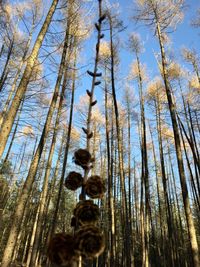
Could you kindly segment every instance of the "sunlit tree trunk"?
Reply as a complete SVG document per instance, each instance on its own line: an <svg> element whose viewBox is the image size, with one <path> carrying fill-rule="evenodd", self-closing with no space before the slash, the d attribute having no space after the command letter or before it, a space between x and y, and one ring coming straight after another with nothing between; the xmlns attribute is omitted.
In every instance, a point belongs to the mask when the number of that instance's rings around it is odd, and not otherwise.
<svg viewBox="0 0 200 267"><path fill-rule="evenodd" d="M3 122L3 120L7 113L10 102L15 91L17 82L23 66L25 63L27 54L29 50L32 38L32 35L34 24L30 32L30 33L25 49L22 59L18 67L16 74L12 83L12 85L7 99L5 104L1 115L0 116L0 129ZM22 101L24 101L23 99Z"/></svg>
<svg viewBox="0 0 200 267"><path fill-rule="evenodd" d="M53 0L52 4L50 8L44 23L36 40L35 44L31 53L27 61L26 67L21 80L17 89L16 93L14 97L11 105L2 125L0 132L0 159L4 151L12 126L18 110L21 102L25 94L31 75L36 60L38 56L39 50L41 46L49 26L51 22L52 17L55 11L56 7L58 3L58 0Z"/></svg>
<svg viewBox="0 0 200 267"><path fill-rule="evenodd" d="M45 212L46 215L46 217L49 212L50 201L51 201L54 195L55 187L56 189L56 184L58 176L60 166L61 162L61 158L65 141L65 130L63 130L62 138L60 147L57 160L55 169L51 183L48 197L47 204ZM51 231L52 221L51 219L48 225L48 228L46 232L46 238L45 238L43 246L41 252L44 255L48 254L47 253L48 242L49 242L51 235ZM48 266L48 261L46 261L46 265Z"/></svg>
<svg viewBox="0 0 200 267"><path fill-rule="evenodd" d="M117 138L118 158L119 170L121 187L122 201L122 225L123 229L124 241L124 248L127 248L125 258L126 263L125 263L127 267L130 266L131 259L130 250L130 240L128 228L129 228L128 221L128 212L126 202L126 193L124 176L123 169L122 160L123 162L122 151L122 143L120 130L119 119L119 114L117 101L116 97L115 82L115 78L114 71L115 73L114 66L115 66L114 59L113 35L113 28L111 15L109 15L110 36L110 41L111 61L111 84L113 101L114 105L115 119Z"/></svg>
<svg viewBox="0 0 200 267"><path fill-rule="evenodd" d="M26 203L27 200L34 181L38 166L40 159L48 133L49 133L50 126L52 118L56 105L60 86L63 74L63 72L65 65L65 61L67 50L68 41L67 43L68 35L66 33L65 40L61 61L60 65L57 79L53 95L48 113L41 137L36 151L33 159L31 163L28 175L24 185L22 193L17 205L9 237L6 248L4 252L4 258L2 262L5 264L5 267L9 265L9 258L12 257L13 249L15 244L15 240L17 235L21 219L22 219L24 210ZM4 265L1 266L4 267Z"/></svg>
<svg viewBox="0 0 200 267"><path fill-rule="evenodd" d="M168 193L169 194L167 186L167 178L165 164L163 147L162 132L161 116L160 111L160 107L159 92L157 92L156 100L155 104L156 110L156 118L157 124L158 140L159 146L160 162L161 166L162 182L163 186L164 198L166 210L167 223L169 239L169 248L167 245L166 250L170 251L169 252L167 257L170 266L174 266L174 250L175 250L174 246L173 227L173 222L171 213L171 209L169 199Z"/></svg>
<svg viewBox="0 0 200 267"><path fill-rule="evenodd" d="M68 156L69 148L71 137L72 124L73 120L74 104L75 86L76 88L75 81L76 73L75 68L76 64L76 60L75 58L74 65L73 79L72 86L71 98L70 109L69 121L67 135L67 140L65 145L64 154L64 158L62 167L62 171L59 186L58 193L56 201L56 206L54 212L52 221L52 225L51 225L48 237L51 238L55 231L57 222L57 218L60 205L63 186L65 175L66 168Z"/></svg>
<svg viewBox="0 0 200 267"><path fill-rule="evenodd" d="M64 80L63 78L62 89L60 95L59 105L58 108L55 125L54 127L52 140L51 143L49 154L46 167L44 179L42 192L41 195L40 209L39 214L37 228L35 234L35 238L30 264L32 267L35 262L36 264L36 259L41 233L43 220L45 208L46 200L47 202L48 186L49 179L52 163L53 157L55 149L56 141L58 130L60 123L61 113L62 113L64 97L67 83L68 79L68 68L67 63L65 67ZM70 60L70 54L68 54L66 60L68 63ZM69 47L69 39L67 45L67 47ZM67 34L68 36L68 31Z"/></svg>
<svg viewBox="0 0 200 267"><path fill-rule="evenodd" d="M160 27L158 20L156 22L157 31L159 42L161 53L162 64L163 76L168 102L172 123L173 128L174 136L176 151L178 166L181 185L184 205L187 223L189 234L192 253L194 265L195 267L199 267L200 265L198 247L197 241L196 232L190 206L188 190L184 169L181 147L180 137L179 133L177 120L176 115L176 111L175 106L173 102L172 95L169 83L167 76L166 63L166 59L165 52L162 40L162 35Z"/></svg>

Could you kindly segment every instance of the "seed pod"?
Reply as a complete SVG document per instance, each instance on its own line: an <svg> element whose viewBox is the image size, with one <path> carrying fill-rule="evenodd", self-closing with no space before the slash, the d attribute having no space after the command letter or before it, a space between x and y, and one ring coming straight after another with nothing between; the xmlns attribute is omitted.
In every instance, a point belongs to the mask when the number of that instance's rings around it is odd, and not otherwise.
<svg viewBox="0 0 200 267"><path fill-rule="evenodd" d="M73 159L75 163L76 164L80 166L84 169L87 169L91 158L91 155L87 149L77 149L79 150L75 151Z"/></svg>
<svg viewBox="0 0 200 267"><path fill-rule="evenodd" d="M98 32L99 30L100 32L100 28L98 24L96 23L95 22L95 26Z"/></svg>
<svg viewBox="0 0 200 267"><path fill-rule="evenodd" d="M96 86L101 84L101 81L97 81L93 84Z"/></svg>
<svg viewBox="0 0 200 267"><path fill-rule="evenodd" d="M87 134L88 133L87 128L86 130L83 126L82 129L85 134Z"/></svg>
<svg viewBox="0 0 200 267"><path fill-rule="evenodd" d="M97 100L96 100L92 102L91 105L92 106L94 106L97 102Z"/></svg>
<svg viewBox="0 0 200 267"><path fill-rule="evenodd" d="M106 15L107 14L104 14L99 18L98 22L99 21L100 24L104 19L105 21Z"/></svg>
<svg viewBox="0 0 200 267"><path fill-rule="evenodd" d="M90 76L94 77L98 77L102 76L102 73L95 73L88 70L87 72Z"/></svg>
<svg viewBox="0 0 200 267"><path fill-rule="evenodd" d="M82 186L83 182L83 178L81 174L73 171L74 172L70 172L67 177L65 181L65 187L70 190L74 191L78 189L78 188Z"/></svg>
<svg viewBox="0 0 200 267"><path fill-rule="evenodd" d="M87 72L90 76L95 77L95 73L91 72L92 71L87 70Z"/></svg>
<svg viewBox="0 0 200 267"><path fill-rule="evenodd" d="M78 256L75 251L74 248L74 238L72 235L63 233L58 233L60 234L55 234L55 235L50 241L48 245L47 255L52 263L57 265L60 266L72 266L73 262L78 260Z"/></svg>
<svg viewBox="0 0 200 267"><path fill-rule="evenodd" d="M93 175L95 176L91 176L86 182L85 187L85 191L88 196L93 199L98 198L102 198L106 190L105 184L101 177L97 175Z"/></svg>
<svg viewBox="0 0 200 267"><path fill-rule="evenodd" d="M75 234L75 251L84 258L88 259L92 259L97 257L101 254L102 254L105 248L105 240L104 236L99 228L94 226L83 226L85 227L81 227Z"/></svg>
<svg viewBox="0 0 200 267"><path fill-rule="evenodd" d="M74 215L76 219L80 226L81 225L92 225L96 224L100 215L99 208L96 204L94 204L92 200L85 200L81 201L77 204L75 209L74 210Z"/></svg>
<svg viewBox="0 0 200 267"><path fill-rule="evenodd" d="M92 95L90 91L88 90L86 90L87 93L90 98Z"/></svg>
<svg viewBox="0 0 200 267"><path fill-rule="evenodd" d="M93 132L92 132L86 136L88 137L86 138L91 139L93 136Z"/></svg>

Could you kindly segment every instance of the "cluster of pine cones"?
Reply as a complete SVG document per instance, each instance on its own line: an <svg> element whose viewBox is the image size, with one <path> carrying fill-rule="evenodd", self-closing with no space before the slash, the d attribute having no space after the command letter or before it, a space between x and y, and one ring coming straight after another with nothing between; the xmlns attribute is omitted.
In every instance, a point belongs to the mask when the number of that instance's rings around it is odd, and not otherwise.
<svg viewBox="0 0 200 267"><path fill-rule="evenodd" d="M94 204L93 200L86 200L82 199L78 202L73 212L73 216L71 222L71 226L74 227L74 235L63 233L56 234L50 241L48 249L48 256L51 262L57 266L73 267L77 266L80 255L84 260L97 258L104 250L105 246L105 240L101 230L97 225L100 214L98 205ZM102 198L106 190L105 185L101 177L96 175L89 177L85 183L81 174L74 171L69 173L65 181L66 188L75 191L82 186L87 196L93 199ZM78 149L74 154L74 162L85 170L91 168L91 165L94 160L86 149Z"/></svg>

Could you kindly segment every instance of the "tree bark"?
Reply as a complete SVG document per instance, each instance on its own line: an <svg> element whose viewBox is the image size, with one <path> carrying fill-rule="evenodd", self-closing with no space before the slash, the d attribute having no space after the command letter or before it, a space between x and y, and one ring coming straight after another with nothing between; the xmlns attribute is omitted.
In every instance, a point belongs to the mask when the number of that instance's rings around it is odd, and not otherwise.
<svg viewBox="0 0 200 267"><path fill-rule="evenodd" d="M44 39L46 33L51 22L52 17L55 11L56 7L58 3L58 0L53 0L52 4L50 8L44 23L36 40L35 44L31 53L28 59L27 60L27 64L21 80L18 87L9 110L5 118L2 126L0 132L0 158L1 158L5 148L13 123L19 108L21 102L25 94L31 75L35 62L38 56L39 50L41 46Z"/></svg>
<svg viewBox="0 0 200 267"><path fill-rule="evenodd" d="M22 193L16 207L16 209L12 225L9 237L4 254L2 263L2 267L6 267L9 266L15 244L16 237L17 235L21 220L22 219L27 200L34 181L38 166L47 136L48 135L52 118L56 105L60 86L62 78L65 65L65 61L67 50L67 43L68 35L66 33L64 46L61 61L57 79L55 87L54 92L46 120L40 140L36 151L33 159L31 163L27 178L24 184Z"/></svg>
<svg viewBox="0 0 200 267"><path fill-rule="evenodd" d="M172 123L174 135L175 144L179 173L181 186L184 206L188 229L190 239L191 249L192 249L193 263L195 267L200 267L199 254L196 233L196 232L190 206L188 189L185 176L183 160L181 148L180 136L179 133L177 120L176 115L176 111L175 106L173 102L172 95L169 83L167 76L166 63L166 59L164 47L162 41L162 35L159 24L157 19L157 26L156 24L160 48L162 60L162 64L163 78L165 86L168 102Z"/></svg>

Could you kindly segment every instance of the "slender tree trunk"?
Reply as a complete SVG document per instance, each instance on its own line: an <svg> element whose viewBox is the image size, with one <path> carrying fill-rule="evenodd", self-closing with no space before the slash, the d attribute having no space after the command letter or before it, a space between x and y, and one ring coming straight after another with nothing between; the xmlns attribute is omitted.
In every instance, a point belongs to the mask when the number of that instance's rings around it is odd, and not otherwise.
<svg viewBox="0 0 200 267"><path fill-rule="evenodd" d="M118 157L119 171L121 188L122 198L122 221L123 231L124 241L124 245L127 249L125 257L126 262L126 266L129 267L130 265L131 260L130 253L130 240L128 228L129 228L128 223L128 213L125 196L126 192L125 185L123 169L122 160L123 162L122 153L122 143L120 130L119 119L119 114L117 101L116 96L115 84L114 65L115 65L114 60L114 56L113 35L113 30L112 19L110 15L109 14L110 34L110 41L111 61L111 80L112 94L114 106L115 117L116 131L117 137Z"/></svg>
<svg viewBox="0 0 200 267"><path fill-rule="evenodd" d="M66 34L62 57L59 70L57 79L54 92L46 120L40 140L36 151L33 159L31 163L28 175L24 185L22 193L18 203L16 209L11 229L9 237L6 248L4 252L4 255L2 263L2 267L6 267L9 266L10 259L12 256L13 250L15 243L16 237L18 233L18 231L23 214L26 203L27 200L34 181L38 166L43 149L47 136L49 132L51 121L56 105L60 86L63 74L63 72L65 65L65 61L67 50L67 44L68 34Z"/></svg>
<svg viewBox="0 0 200 267"><path fill-rule="evenodd" d="M54 129L51 145L46 168L45 173L43 185L42 194L40 205L40 209L39 214L37 228L35 234L35 239L33 247L31 259L30 264L30 266L33 266L36 261L37 252L39 244L41 233L43 220L48 191L48 184L51 168L56 142L57 135L60 122L61 112L62 114L63 103L68 77L68 68L66 65L65 70L64 77L63 81L62 88L60 95L59 105L55 124ZM70 60L70 53L67 57L67 62L71 61Z"/></svg>
<svg viewBox="0 0 200 267"><path fill-rule="evenodd" d="M0 158L1 158L5 148L13 123L19 108L21 102L25 94L31 75L36 60L38 56L39 50L41 46L49 26L51 22L52 17L55 11L56 7L58 3L58 0L53 0L52 4L50 8L44 23L36 40L35 44L31 53L28 59L27 60L27 64L21 80L16 92L9 110L4 120L4 122L1 128L0 133Z"/></svg>
<svg viewBox="0 0 200 267"><path fill-rule="evenodd" d="M145 192L145 213L143 207L142 208L141 212L143 212L143 216L145 214L145 217L143 218L145 223L144 225L145 227L144 232L145 230L145 263L143 263L144 267L148 267L149 265L150 258L149 243L149 231L150 223L151 221L152 222L150 198L149 181L148 159L147 151L146 132L146 125L145 112L144 105L143 86L142 81L141 70L140 61L137 53L136 52L136 57L138 73L138 83L140 99L141 120L141 148L142 168L142 179L144 184ZM153 235L154 236L153 226L151 222L152 227Z"/></svg>
<svg viewBox="0 0 200 267"><path fill-rule="evenodd" d="M62 191L63 187L64 180L66 168L68 156L69 147L71 136L72 123L73 119L74 103L75 85L75 77L76 73L75 69L76 63L76 59L74 62L74 71L73 76L72 91L70 107L69 123L68 128L66 146L65 144L64 158L63 163L61 176L59 186L58 197L57 195L56 205L54 213L51 227L50 231L49 238L51 238L55 231L56 227L57 220L57 216L59 209L61 198Z"/></svg>
<svg viewBox="0 0 200 267"><path fill-rule="evenodd" d="M38 220L40 209L40 204L38 204L38 206L36 214L34 219L33 230L32 228L31 238L29 246L28 254L26 262L26 266L29 267L32 253L33 249L34 242L37 226ZM41 195L39 202L40 202L42 197ZM35 264L31 265L34 266L34 265Z"/></svg>
<svg viewBox="0 0 200 267"><path fill-rule="evenodd" d="M196 233L196 232L190 206L188 190L184 169L183 159L182 156L181 145L176 114L175 106L173 102L172 95L169 83L167 76L166 64L166 60L164 47L162 41L162 36L159 24L157 19L157 26L156 24L160 48L161 51L162 63L163 78L165 86L168 102L172 123L174 135L176 152L179 172L180 179L182 191L183 200L186 217L189 234L191 247L192 251L193 261L195 267L200 267L199 254ZM155 13L156 17L158 16Z"/></svg>
<svg viewBox="0 0 200 267"><path fill-rule="evenodd" d="M49 208L50 202L54 195L56 183L59 171L60 164L62 155L65 138L65 130L63 130L63 132L61 144L59 151L55 169L51 183L50 190L48 197L46 211L46 218L49 211ZM46 256L47 255L47 251L48 243L50 239L51 235L51 219L49 224L45 240L44 241L43 248L41 253ZM47 267L48 265L48 260L46 259L47 260L46 265Z"/></svg>
<svg viewBox="0 0 200 267"><path fill-rule="evenodd" d="M161 244L161 248L157 243L158 248L158 252L159 258L157 262L160 262L161 260L160 256L161 252L163 256L162 261L162 266L165 267L166 267L166 259L165 246L166 248L165 239L163 221L163 217L164 215L162 206L161 201L162 200L161 193L161 188L160 184L161 184L160 178L158 172L158 166L155 149L155 145L154 144L152 131L150 126L149 126L152 142L152 147L154 160L156 177L157 196L157 198L159 209L159 222L160 228Z"/></svg>
<svg viewBox="0 0 200 267"><path fill-rule="evenodd" d="M169 243L169 248L167 245L167 249L169 252L167 258L170 266L174 267L174 247L173 226L173 222L172 220L171 209L168 194L167 181L167 177L166 173L164 156L163 145L162 134L161 130L162 128L161 121L160 106L159 99L159 95L157 94L156 112L157 122L157 128L158 136L159 148L161 167L162 179L164 194L164 198L166 210L167 223L169 239L168 241Z"/></svg>
<svg viewBox="0 0 200 267"><path fill-rule="evenodd" d="M15 137L17 130L21 114L22 108L23 108L24 100L24 98L21 104L20 111L19 109L17 121L14 129L10 143L5 157L4 161L5 163L8 159L11 149L12 148Z"/></svg>
<svg viewBox="0 0 200 267"><path fill-rule="evenodd" d="M30 33L29 38L26 45L24 54L23 55L22 59L17 70L17 72L14 79L12 83L11 89L10 91L4 107L1 115L0 116L0 129L6 115L8 111L8 108L14 92L16 87L17 82L23 66L26 60L26 58L28 51L29 50L32 38L32 34L34 25L33 26ZM24 101L23 99L22 101Z"/></svg>
<svg viewBox="0 0 200 267"><path fill-rule="evenodd" d="M7 77L8 71L8 67L11 55L12 55L14 43L14 36L13 39L11 41L8 51L7 59L6 60L2 74L0 78L0 92L1 92L5 83Z"/></svg>

